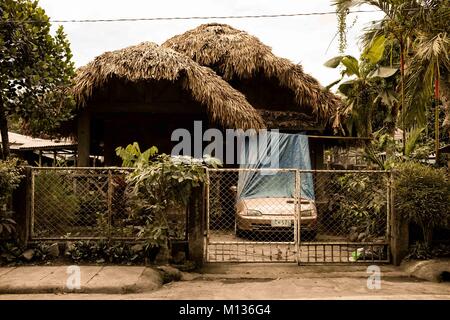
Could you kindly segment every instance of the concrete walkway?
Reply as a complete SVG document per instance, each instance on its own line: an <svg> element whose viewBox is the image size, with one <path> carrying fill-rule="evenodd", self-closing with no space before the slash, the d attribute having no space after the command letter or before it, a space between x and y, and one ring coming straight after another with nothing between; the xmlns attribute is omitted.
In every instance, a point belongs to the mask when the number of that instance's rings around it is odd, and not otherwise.
<svg viewBox="0 0 450 320"><path fill-rule="evenodd" d="M162 274L155 269L138 266L80 266L78 274L76 267L62 266L20 266L22 267L0 268L0 294L39 293L61 293L65 292L88 293L100 293L113 294L145 292L154 290L162 286Z"/></svg>
<svg viewBox="0 0 450 320"><path fill-rule="evenodd" d="M421 280L411 276L406 269L388 265L380 265L381 288L368 288L367 282L369 275L366 265L350 266L298 266L294 264L209 264L197 273L182 273L170 267L163 267L158 270L149 267L127 266L80 266L80 289L72 289L66 285L73 283L73 270L68 270L68 266L28 266L9 268L0 268L0 299L215 299L450 299L450 282L439 283ZM189 280L187 281L173 281L163 285L163 279Z"/></svg>

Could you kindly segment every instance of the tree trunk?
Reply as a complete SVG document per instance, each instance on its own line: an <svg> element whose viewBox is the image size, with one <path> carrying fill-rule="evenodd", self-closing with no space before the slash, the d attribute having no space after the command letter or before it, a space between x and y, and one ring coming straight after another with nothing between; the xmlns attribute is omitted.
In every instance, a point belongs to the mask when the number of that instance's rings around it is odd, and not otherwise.
<svg viewBox="0 0 450 320"><path fill-rule="evenodd" d="M445 117L443 124L443 128L448 131L450 131L450 74L445 75L441 73L440 90L440 98L444 109Z"/></svg>
<svg viewBox="0 0 450 320"><path fill-rule="evenodd" d="M429 227L425 226L422 226L422 230L424 239L424 243L425 243L427 247L431 248L432 243L433 229Z"/></svg>
<svg viewBox="0 0 450 320"><path fill-rule="evenodd" d="M405 155L406 147L406 132L404 120L405 119L404 100L404 84L405 70L404 51L403 38L400 42L400 62L401 84L401 106L400 110L402 119L401 120L401 125L403 132L403 140L402 151L403 155Z"/></svg>
<svg viewBox="0 0 450 320"><path fill-rule="evenodd" d="M9 145L8 124L5 112L4 111L3 104L1 100L0 101L0 130L2 141L2 157L4 160L8 158L10 153Z"/></svg>

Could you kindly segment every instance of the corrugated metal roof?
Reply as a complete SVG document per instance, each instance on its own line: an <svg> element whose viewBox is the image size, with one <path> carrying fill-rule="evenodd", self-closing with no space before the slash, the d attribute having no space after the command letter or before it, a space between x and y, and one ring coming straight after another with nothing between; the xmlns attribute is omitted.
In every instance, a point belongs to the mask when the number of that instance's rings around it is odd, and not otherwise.
<svg viewBox="0 0 450 320"><path fill-rule="evenodd" d="M72 140L68 139L55 140L35 138L28 136L11 132L9 134L10 150L41 150L66 149L74 148L78 145ZM1 136L0 139L1 142Z"/></svg>

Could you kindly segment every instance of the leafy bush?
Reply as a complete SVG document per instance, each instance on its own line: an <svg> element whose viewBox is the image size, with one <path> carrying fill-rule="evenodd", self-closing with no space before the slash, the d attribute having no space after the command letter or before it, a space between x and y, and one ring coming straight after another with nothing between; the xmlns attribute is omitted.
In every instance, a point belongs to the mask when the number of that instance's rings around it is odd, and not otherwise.
<svg viewBox="0 0 450 320"><path fill-rule="evenodd" d="M23 250L20 246L16 241L0 241L0 266L6 264L7 264L18 261L20 258L23 252Z"/></svg>
<svg viewBox="0 0 450 320"><path fill-rule="evenodd" d="M0 160L0 238L12 235L15 230L15 222L12 218L12 214L11 210L9 210L12 193L18 186L23 176L19 167L18 166L18 159Z"/></svg>
<svg viewBox="0 0 450 320"><path fill-rule="evenodd" d="M66 256L78 264L78 262L113 263L124 263L128 264L145 262L147 260L153 262L157 253L154 249L141 244L125 243L121 242L111 243L104 241L91 241L78 241L72 244L69 250L66 251Z"/></svg>
<svg viewBox="0 0 450 320"><path fill-rule="evenodd" d="M18 159L10 159L8 160L0 160L0 202L2 205L6 203L14 190L17 188L23 176L19 167L18 166Z"/></svg>
<svg viewBox="0 0 450 320"><path fill-rule="evenodd" d="M337 185L337 191L334 196L333 200L337 206L332 215L334 221L344 232L348 232L352 227L357 227L359 232L363 232L370 237L382 236L386 229L385 221L386 213L386 189L380 186L385 185L384 177L379 174L373 174L349 173L347 174L338 176L335 182Z"/></svg>
<svg viewBox="0 0 450 320"><path fill-rule="evenodd" d="M422 164L414 162L406 162L398 165L398 171L395 176L394 203L396 211L399 215L407 221L416 223L422 229L425 245L431 246L433 229L437 227L445 227L449 225L450 213L450 183L447 175L444 169L438 169Z"/></svg>
<svg viewBox="0 0 450 320"><path fill-rule="evenodd" d="M433 258L446 258L450 257L450 245L442 244L436 245L438 246L431 247L423 242L418 241L410 247L408 254L405 258L405 260L416 259L421 260L425 260Z"/></svg>
<svg viewBox="0 0 450 320"><path fill-rule="evenodd" d="M132 210L129 218L140 221L140 225L136 226L138 238L145 238L149 247L167 247L170 235L170 231L174 229L169 224L168 213L171 211L184 210L188 204L193 188L200 187L206 180L205 168L209 165L218 166L218 160L214 158L196 159L186 156L173 157L165 154L157 155L157 150L154 146L144 152L140 151L138 143L122 148L117 148L115 153L123 159L123 165L137 168L127 176L128 191L130 195Z"/></svg>

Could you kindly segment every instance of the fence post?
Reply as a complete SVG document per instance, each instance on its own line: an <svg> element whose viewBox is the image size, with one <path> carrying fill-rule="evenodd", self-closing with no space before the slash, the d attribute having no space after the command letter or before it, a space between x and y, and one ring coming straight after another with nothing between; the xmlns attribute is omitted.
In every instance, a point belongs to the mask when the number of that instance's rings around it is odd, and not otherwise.
<svg viewBox="0 0 450 320"><path fill-rule="evenodd" d="M202 186L197 188L193 188L187 210L187 227L188 233L187 237L188 241L188 255L190 260L194 262L197 267L201 267L203 264L204 256L204 213L203 190Z"/></svg>
<svg viewBox="0 0 450 320"><path fill-rule="evenodd" d="M395 210L395 188L394 186L395 172L391 171L390 178L390 193L391 197L390 202L390 220L389 218L391 224L389 229L390 231L390 246L391 250L392 262L395 265L400 265L401 261L406 255L408 251L409 243L409 227L408 223L397 214Z"/></svg>
<svg viewBox="0 0 450 320"><path fill-rule="evenodd" d="M295 193L294 197L295 207L294 236L296 255L296 260L297 264L300 264L300 259L301 255L300 251L301 231L301 187L300 189L301 183L301 177L300 170L296 168L295 173Z"/></svg>
<svg viewBox="0 0 450 320"><path fill-rule="evenodd" d="M111 169L108 169L108 173L107 194L107 200L108 220L108 234L107 232L108 241L111 240L112 217L112 197L113 193L112 176Z"/></svg>
<svg viewBox="0 0 450 320"><path fill-rule="evenodd" d="M31 169L30 165L23 168L25 177L22 180L19 186L13 193L12 201L12 205L14 213L14 219L16 222L16 229L18 237L19 243L26 246L30 236L31 212Z"/></svg>

